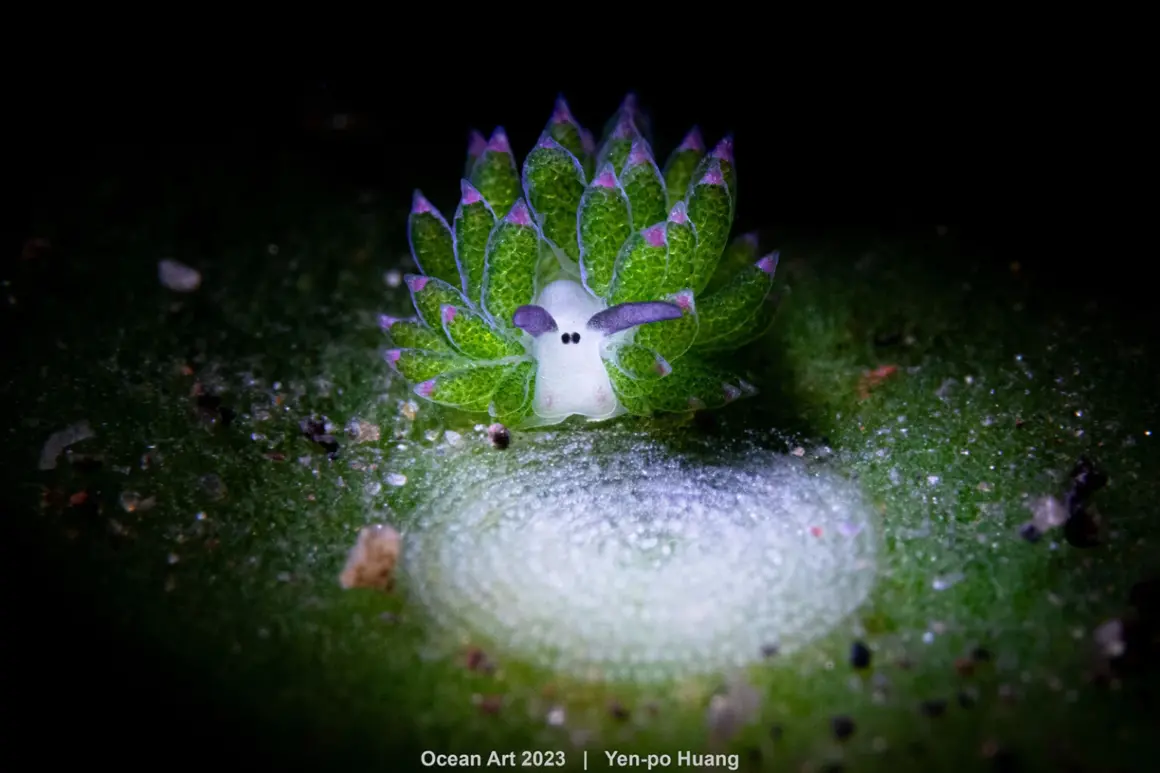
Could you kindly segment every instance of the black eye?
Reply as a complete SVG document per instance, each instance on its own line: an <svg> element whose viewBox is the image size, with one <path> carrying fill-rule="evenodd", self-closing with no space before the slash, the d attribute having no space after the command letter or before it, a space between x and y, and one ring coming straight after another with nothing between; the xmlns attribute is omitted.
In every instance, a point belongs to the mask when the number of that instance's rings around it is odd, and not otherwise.
<svg viewBox="0 0 1160 773"><path fill-rule="evenodd" d="M579 333L575 332L574 331L571 335L571 339L573 344L579 343L580 339L580 337Z"/></svg>
<svg viewBox="0 0 1160 773"><path fill-rule="evenodd" d="M564 333L563 335L562 333L561 339L564 344L568 344L570 341L570 336L568 333Z"/></svg>

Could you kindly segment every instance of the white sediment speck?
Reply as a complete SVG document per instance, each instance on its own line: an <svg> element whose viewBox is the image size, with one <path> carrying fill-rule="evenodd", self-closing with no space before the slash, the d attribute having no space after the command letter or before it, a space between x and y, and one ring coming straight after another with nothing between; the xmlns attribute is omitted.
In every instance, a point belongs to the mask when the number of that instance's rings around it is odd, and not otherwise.
<svg viewBox="0 0 1160 773"><path fill-rule="evenodd" d="M679 455L650 440L626 431L531 440L514 452L477 454L448 465L437 475L412 524L403 564L420 603L444 630L479 635L530 662L584 678L661 679L675 673L718 672L761 660L763 648L775 641L782 653L792 652L827 632L864 602L874 582L876 549L871 512L853 486L834 475L808 467L795 457L753 448L731 451L718 448L697 457Z"/></svg>
<svg viewBox="0 0 1160 773"><path fill-rule="evenodd" d="M389 485L399 487L405 485L407 482L407 477L403 474L391 472L386 477L386 481Z"/></svg>
<svg viewBox="0 0 1160 773"><path fill-rule="evenodd" d="M384 280L388 287L395 288L399 287L402 283L402 275L400 271L393 269L385 272L384 276Z"/></svg>
<svg viewBox="0 0 1160 773"><path fill-rule="evenodd" d="M176 292L192 292L197 290L201 283L201 274L195 269L173 259L164 259L158 262L158 274L160 283L165 287Z"/></svg>

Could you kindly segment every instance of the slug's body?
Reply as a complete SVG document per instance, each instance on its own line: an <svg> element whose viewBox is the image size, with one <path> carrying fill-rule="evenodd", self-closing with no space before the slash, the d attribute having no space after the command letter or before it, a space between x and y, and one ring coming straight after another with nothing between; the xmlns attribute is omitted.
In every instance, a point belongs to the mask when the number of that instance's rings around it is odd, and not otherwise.
<svg viewBox="0 0 1160 773"><path fill-rule="evenodd" d="M608 344L604 337L586 329L587 321L605 308L605 304L588 293L579 282L562 279L551 282L537 295L536 304L546 310L556 322L558 331L537 336L532 342L531 352L537 364L533 413L545 423L554 423L578 414L591 420L609 419L624 412L614 392L602 358L602 348Z"/></svg>
<svg viewBox="0 0 1160 773"><path fill-rule="evenodd" d="M406 277L418 317L411 320L384 319L397 348L387 351L387 360L428 400L474 412L486 412L504 423L554 424L574 415L598 422L627 413L679 412L717 407L756 390L712 363L711 358L763 334L772 320L773 304L768 303L778 253L758 259L756 237L747 234L727 245L737 189L730 136L708 153L695 128L660 169L640 128L647 126L630 96L609 126L600 146L576 123L562 99L520 175L502 128L487 141L473 133L460 203L451 224L417 191L408 224L412 254L422 273Z"/></svg>

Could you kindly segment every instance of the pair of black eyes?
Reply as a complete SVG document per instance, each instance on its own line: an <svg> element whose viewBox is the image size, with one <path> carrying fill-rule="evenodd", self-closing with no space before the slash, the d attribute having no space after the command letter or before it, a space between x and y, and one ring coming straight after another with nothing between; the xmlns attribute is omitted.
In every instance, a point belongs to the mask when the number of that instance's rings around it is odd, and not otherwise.
<svg viewBox="0 0 1160 773"><path fill-rule="evenodd" d="M573 343L579 343L580 339L579 333L574 332L570 334L566 333L562 334L561 339L564 344Z"/></svg>

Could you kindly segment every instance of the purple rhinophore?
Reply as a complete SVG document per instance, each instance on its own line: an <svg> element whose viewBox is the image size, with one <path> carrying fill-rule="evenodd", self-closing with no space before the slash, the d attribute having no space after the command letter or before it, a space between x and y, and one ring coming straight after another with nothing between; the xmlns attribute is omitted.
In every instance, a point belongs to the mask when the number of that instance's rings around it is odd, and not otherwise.
<svg viewBox="0 0 1160 773"><path fill-rule="evenodd" d="M547 332L553 332L557 330L557 324L549 312L541 306L533 305L525 305L516 309L513 315L512 324L535 337Z"/></svg>
<svg viewBox="0 0 1160 773"><path fill-rule="evenodd" d="M681 318L682 314L680 307L675 304L661 301L644 301L642 302L629 302L616 305L595 314L587 322L587 328L609 335L641 324Z"/></svg>

